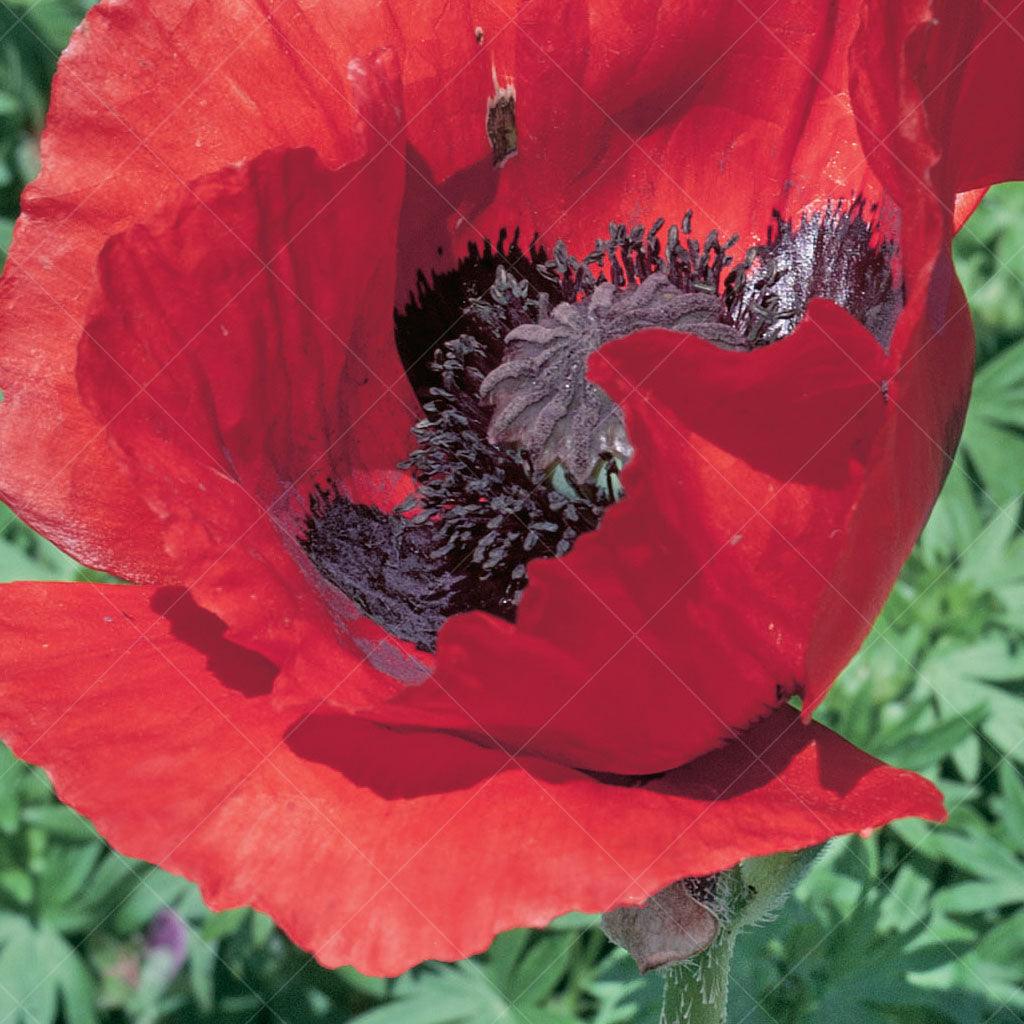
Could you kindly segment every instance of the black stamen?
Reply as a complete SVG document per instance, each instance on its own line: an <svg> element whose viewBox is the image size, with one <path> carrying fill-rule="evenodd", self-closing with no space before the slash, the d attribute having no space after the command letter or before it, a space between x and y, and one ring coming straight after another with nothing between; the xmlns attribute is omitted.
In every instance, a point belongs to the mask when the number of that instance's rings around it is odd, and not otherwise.
<svg viewBox="0 0 1024 1024"><path fill-rule="evenodd" d="M850 203L832 202L823 210L803 217L796 228L776 211L767 244L751 249L735 274L726 281L726 301L733 321L754 344L766 344L783 338L800 321L811 298L830 299L867 327L887 350L903 301L903 290L892 274L898 251L896 241L879 237L877 223L864 215L877 213L877 207L869 208L861 196Z"/></svg>
<svg viewBox="0 0 1024 1024"><path fill-rule="evenodd" d="M351 503L335 486L316 489L300 542L322 576L349 596L364 612L398 638L412 642L422 649L431 649L442 622L452 613L451 596L460 581L454 574L444 570L429 556L433 545L432 531L394 515L386 515L375 507Z"/></svg>
<svg viewBox="0 0 1024 1024"><path fill-rule="evenodd" d="M500 362L504 334L519 322L517 307L497 302L492 292L499 270L507 270L527 281L529 294L535 297L545 292L548 286L539 269L547 262L547 253L532 240L526 250L522 248L518 228L511 235L503 228L495 245L486 239L482 248L471 242L465 254L450 271L432 272L429 280L422 272L418 274L415 294L411 294L405 308L395 315L396 345L408 378L421 404L429 400L429 391L438 381L432 365L433 356L439 345L464 333L480 337L495 350L492 356Z"/></svg>

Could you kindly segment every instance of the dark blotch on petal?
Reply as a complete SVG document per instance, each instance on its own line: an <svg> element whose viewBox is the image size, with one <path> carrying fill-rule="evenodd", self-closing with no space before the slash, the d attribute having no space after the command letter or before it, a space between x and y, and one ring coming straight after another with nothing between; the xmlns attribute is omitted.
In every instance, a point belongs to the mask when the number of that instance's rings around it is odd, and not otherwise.
<svg viewBox="0 0 1024 1024"><path fill-rule="evenodd" d="M433 534L429 527L415 527L400 516L385 514L375 507L353 503L334 489L319 489L311 500L305 536L300 541L320 574L354 601L364 612L398 638L415 644L422 649L432 649L439 628L450 611L451 597L458 580L429 557Z"/></svg>

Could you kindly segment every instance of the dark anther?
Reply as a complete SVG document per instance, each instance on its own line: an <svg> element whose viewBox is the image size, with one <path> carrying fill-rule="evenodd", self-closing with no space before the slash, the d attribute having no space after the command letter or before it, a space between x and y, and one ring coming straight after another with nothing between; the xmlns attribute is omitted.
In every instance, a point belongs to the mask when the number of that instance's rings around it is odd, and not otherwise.
<svg viewBox="0 0 1024 1024"><path fill-rule="evenodd" d="M499 269L512 271L529 282L529 292L533 297L542 294L548 286L540 271L547 261L546 252L532 241L524 250L518 229L511 234L502 229L495 245L486 240L481 247L471 242L465 254L452 269L427 276L421 272L418 276L415 294L411 294L404 309L395 316L396 344L408 378L422 405L429 400L429 391L437 382L433 362L434 354L440 344L465 333L480 337L494 352L495 362L500 361L504 332L512 327L520 311L515 307L495 301L493 291ZM533 313L524 313L525 320L532 318Z"/></svg>

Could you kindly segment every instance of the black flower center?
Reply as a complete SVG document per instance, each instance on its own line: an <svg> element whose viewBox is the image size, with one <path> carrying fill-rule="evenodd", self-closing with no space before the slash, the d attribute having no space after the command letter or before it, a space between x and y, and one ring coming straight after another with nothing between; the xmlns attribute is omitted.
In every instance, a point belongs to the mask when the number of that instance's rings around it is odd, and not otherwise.
<svg viewBox="0 0 1024 1024"><path fill-rule="evenodd" d="M419 279L417 294L396 317L396 342L425 417L414 429L416 447L404 465L418 483L415 495L392 514L352 502L332 484L313 494L301 541L319 572L394 636L433 651L442 622L461 611L482 610L513 620L531 558L563 556L581 533L597 528L605 507L623 496L618 474L633 455L622 412L585 374L588 356L607 342L644 328L658 327L696 335L719 347L742 352L779 341L795 328L812 297L828 298L852 313L887 348L904 299L893 270L897 245L881 236L863 199L832 204L794 225L776 214L766 243L733 260L734 238L723 242L714 230L702 242L692 235L690 214L664 232L665 221L630 230L618 223L580 260L558 242L549 256L534 244L524 251L517 235L500 234L497 246L472 247L453 270Z"/></svg>

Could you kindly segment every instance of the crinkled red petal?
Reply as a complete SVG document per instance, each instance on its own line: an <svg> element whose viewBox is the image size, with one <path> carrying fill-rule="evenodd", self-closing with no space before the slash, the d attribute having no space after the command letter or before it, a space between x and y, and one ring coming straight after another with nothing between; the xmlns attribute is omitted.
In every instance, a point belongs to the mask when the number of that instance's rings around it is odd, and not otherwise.
<svg viewBox="0 0 1024 1024"><path fill-rule="evenodd" d="M83 337L78 375L82 396L125 457L125 474L161 524L160 541L172 564L163 581L188 586L195 599L228 622L232 635L286 669L278 688L282 698L301 693L347 702L346 692L390 692L396 685L363 665L356 680L343 670L345 651L368 648L380 631L362 623L350 601L321 581L299 543L309 496L317 485L332 481L356 500L391 506L408 492L409 482L394 468L408 450L417 408L391 339L396 215L406 165L393 150L330 172L311 150L271 151L253 162L192 183L188 201L152 223L113 239L100 256L103 302Z"/></svg>
<svg viewBox="0 0 1024 1024"><path fill-rule="evenodd" d="M402 97L393 56L375 51L396 29L381 33L381 21L366 4L326 5L315 18L302 14L302 5L243 4L227 10L222 3L188 4L173 2L101 4L91 10L60 61L42 148L42 175L26 190L0 292L0 387L5 397L0 409L0 494L17 512L82 561L129 578L156 580L174 574L161 542L161 528L105 440L106 421L82 403L75 379L76 347L98 292L97 256L110 237L151 219L166 202L178 202L194 180L273 148L313 146L327 165L338 166L384 146L400 124ZM393 239L395 212L382 227Z"/></svg>
<svg viewBox="0 0 1024 1024"><path fill-rule="evenodd" d="M0 727L18 754L48 769L62 798L91 818L117 848L195 879L213 908L251 903L271 914L294 939L330 966L348 962L371 974L394 974L425 958L456 959L482 950L498 929L543 923L569 908L592 911L641 900L681 876L710 873L747 856L807 846L839 833L870 828L905 814L942 819L942 799L927 780L884 766L819 725L805 726L785 708L726 748L639 788L605 784L582 773L534 759L515 759L450 736L400 733L336 713L316 713L299 718L272 711L265 694L270 672L223 636L223 624L194 605L179 604L169 618L159 612L168 596L161 587L14 584L0 589L0 634L5 652Z"/></svg>
<svg viewBox="0 0 1024 1024"><path fill-rule="evenodd" d="M866 145L920 176L920 185L944 202L949 191L964 192L1024 176L1024 137L1019 129L1024 98L1024 11L1015 0L985 0L981 3L963 3L958 0L874 0L866 4L861 31L852 54L855 81L862 75L869 92L873 91L885 115L877 121L865 112L862 123L867 127ZM924 172L912 155L919 123L926 121L941 159ZM893 41L889 46L878 46L880 37Z"/></svg>
<svg viewBox="0 0 1024 1024"><path fill-rule="evenodd" d="M826 5L789 2L754 7L742 2L690 5L659 3L640 20L604 1L588 4L522 5L510 26L497 10L480 21L486 39L493 39L493 60L498 83L515 85L518 153L495 174L483 138L471 130L466 149L480 155L454 174L410 181L405 218L418 231L400 265L399 292L420 267L445 264L469 242L517 225L548 248L561 238L575 251L585 254L610 220L649 224L659 217L677 221L692 208L696 230L739 233L742 246L764 238L774 208L796 214L808 205L862 193L879 200L885 195L858 145L848 95L848 58L863 2ZM481 111L494 85L466 75L456 85L467 94L476 88Z"/></svg>
<svg viewBox="0 0 1024 1024"><path fill-rule="evenodd" d="M1019 128L1024 114L1024 9L1013 0L986 0L980 6L981 25L976 28L965 51L963 74L955 93L949 152L953 170L953 185L957 190L975 189L995 183L1024 177L1024 135ZM976 24L969 10L952 0L946 0L942 14L947 24L958 17Z"/></svg>

